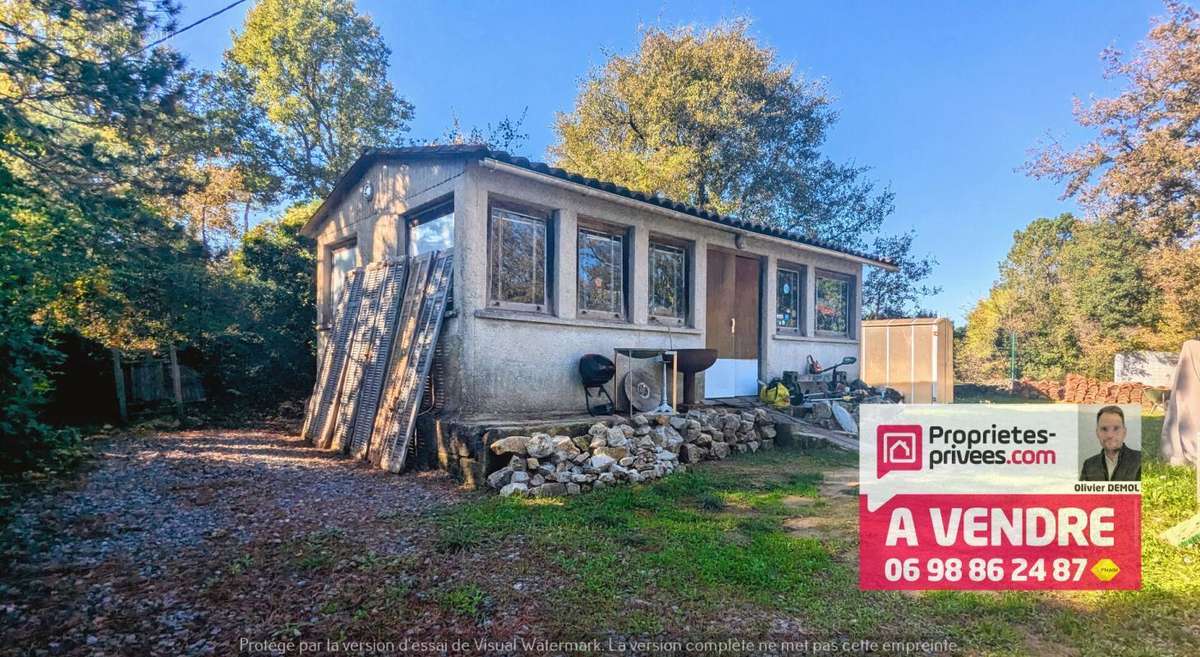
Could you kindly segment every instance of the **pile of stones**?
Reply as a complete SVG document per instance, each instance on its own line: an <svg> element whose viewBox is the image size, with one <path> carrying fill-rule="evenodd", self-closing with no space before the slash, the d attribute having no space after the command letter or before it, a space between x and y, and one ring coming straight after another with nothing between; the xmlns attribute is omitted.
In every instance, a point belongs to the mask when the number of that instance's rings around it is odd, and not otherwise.
<svg viewBox="0 0 1200 657"><path fill-rule="evenodd" d="M499 459L509 458L508 463L487 477L488 486L504 495L553 496L578 494L594 488L653 480L684 469L686 464L723 459L732 454L773 448L776 431L765 409L742 410L718 408L689 411L686 415L640 414L632 416L627 423L596 422L584 435L572 436L537 433L530 436L513 435L493 441L489 447Z"/></svg>

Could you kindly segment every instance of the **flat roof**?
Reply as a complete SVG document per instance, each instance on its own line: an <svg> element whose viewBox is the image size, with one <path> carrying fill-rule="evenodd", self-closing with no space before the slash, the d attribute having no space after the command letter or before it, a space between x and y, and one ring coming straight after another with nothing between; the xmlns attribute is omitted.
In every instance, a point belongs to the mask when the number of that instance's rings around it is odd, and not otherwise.
<svg viewBox="0 0 1200 657"><path fill-rule="evenodd" d="M380 161L404 160L452 159L493 160L572 183L624 197L648 205L681 213L727 227L782 239L806 246L851 256L888 270L894 270L898 267L890 259L839 246L827 241L808 237L794 231L782 229L721 214L680 202L655 194L650 194L630 189L612 182L582 176L557 167L515 156L477 144L456 144L370 149L363 153L339 179L332 190L302 228L302 234L312 236L329 211L339 203L373 164Z"/></svg>

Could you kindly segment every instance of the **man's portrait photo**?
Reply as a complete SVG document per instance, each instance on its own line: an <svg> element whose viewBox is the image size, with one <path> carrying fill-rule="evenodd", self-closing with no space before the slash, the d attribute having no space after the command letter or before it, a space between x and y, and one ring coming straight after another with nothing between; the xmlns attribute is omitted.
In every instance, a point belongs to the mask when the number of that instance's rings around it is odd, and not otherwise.
<svg viewBox="0 0 1200 657"><path fill-rule="evenodd" d="M1080 476L1080 481L1139 481L1141 473L1141 452L1126 445L1126 428L1124 412L1118 405L1108 405L1097 411L1095 433L1099 446L1099 453L1084 459ZM1081 457L1086 453L1081 450Z"/></svg>

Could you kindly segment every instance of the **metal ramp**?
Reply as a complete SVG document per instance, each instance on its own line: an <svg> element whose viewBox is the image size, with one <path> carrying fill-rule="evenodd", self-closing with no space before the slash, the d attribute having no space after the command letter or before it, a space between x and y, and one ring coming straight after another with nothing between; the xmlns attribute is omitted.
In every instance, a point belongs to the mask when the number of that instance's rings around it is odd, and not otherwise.
<svg viewBox="0 0 1200 657"><path fill-rule="evenodd" d="M405 463L418 409L420 405L438 341L452 278L452 251L429 253L427 280L421 284L421 276L410 277L409 291L414 291L413 279L419 286L415 294L406 294L406 312L402 314L403 329L408 347L397 359L387 377L387 400L377 420L375 433L377 449L372 452L371 460L381 468L394 472L402 471ZM420 268L423 263L413 265L414 271Z"/></svg>
<svg viewBox="0 0 1200 657"><path fill-rule="evenodd" d="M387 264L383 262L375 262L367 265L364 270L363 297L359 307L355 326L347 352L344 380L339 396L336 421L328 447L338 451L345 451L349 446L363 381L363 374L372 346L370 338L374 318L382 313L379 293L384 280Z"/></svg>
<svg viewBox="0 0 1200 657"><path fill-rule="evenodd" d="M332 329L322 351L313 392L306 410L306 416L302 431L303 438L317 446L322 446L331 429L330 422L334 416L333 409L344 374L347 342L353 331L362 297L363 284L362 269L349 271L335 310Z"/></svg>
<svg viewBox="0 0 1200 657"><path fill-rule="evenodd" d="M349 440L350 454L357 458L365 458L371 439L384 381L392 351L396 323L405 284L406 262L402 259L385 261L382 279L379 286L377 307L370 317L370 326L364 336L365 358L362 370L355 414Z"/></svg>

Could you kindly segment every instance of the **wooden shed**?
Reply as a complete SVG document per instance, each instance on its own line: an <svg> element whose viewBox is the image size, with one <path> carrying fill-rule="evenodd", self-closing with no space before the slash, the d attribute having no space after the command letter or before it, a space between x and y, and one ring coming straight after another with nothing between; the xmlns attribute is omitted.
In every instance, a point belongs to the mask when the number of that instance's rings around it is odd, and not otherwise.
<svg viewBox="0 0 1200 657"><path fill-rule="evenodd" d="M953 327L949 318L915 318L911 319L868 320L862 321L861 354L861 378L870 385L891 387L902 393L907 403L954 403L953 346Z"/></svg>

